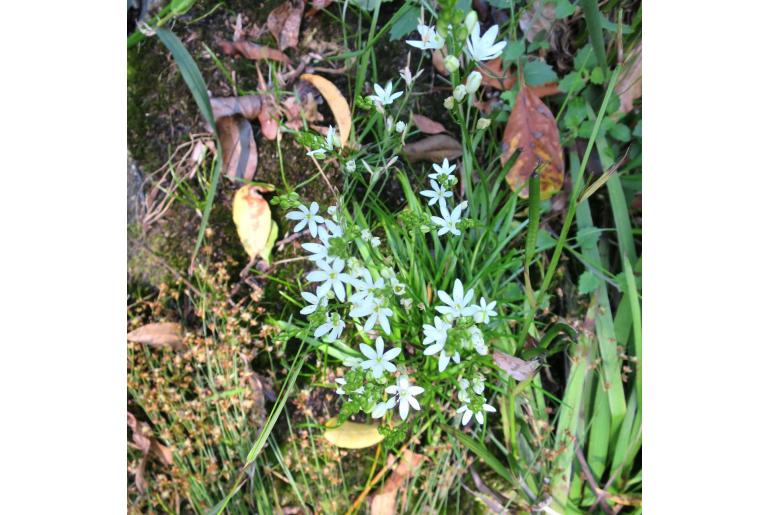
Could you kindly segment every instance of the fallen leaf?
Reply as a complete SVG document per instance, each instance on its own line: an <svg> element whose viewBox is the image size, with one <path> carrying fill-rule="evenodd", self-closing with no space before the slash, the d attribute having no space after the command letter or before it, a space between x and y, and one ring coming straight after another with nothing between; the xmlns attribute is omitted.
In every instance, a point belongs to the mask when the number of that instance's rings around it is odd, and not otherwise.
<svg viewBox="0 0 770 515"><path fill-rule="evenodd" d="M312 8L307 12L306 16L311 17L315 15L319 11L324 9L330 5L334 0L312 0Z"/></svg>
<svg viewBox="0 0 770 515"><path fill-rule="evenodd" d="M378 426L347 421L343 422L340 426L336 427L337 421L336 417L331 419L327 423L327 428L324 433L324 438L332 444L338 447L349 449L359 449L369 447L375 445L383 440L385 436L378 432L377 427Z"/></svg>
<svg viewBox="0 0 770 515"><path fill-rule="evenodd" d="M145 325L127 334L127 340L137 343L145 344L157 347L170 347L174 350L180 350L184 348L182 327L177 323L164 322L166 323L153 323Z"/></svg>
<svg viewBox="0 0 770 515"><path fill-rule="evenodd" d="M475 69L482 75L482 85L494 88L500 90L510 90L516 82L516 77L511 73L510 69L502 70L502 57L498 57L489 61L480 66Z"/></svg>
<svg viewBox="0 0 770 515"><path fill-rule="evenodd" d="M240 240L250 259L254 259L258 255L264 251L269 240L272 227L271 211L267 202L260 194L257 186L247 185L240 188L236 193L233 203L233 218Z"/></svg>
<svg viewBox="0 0 770 515"><path fill-rule="evenodd" d="M440 162L445 158L451 160L461 156L463 152L461 144L454 138L448 135L441 134L431 136L415 142L406 144L403 151L405 156L409 161L414 162L425 160L436 162Z"/></svg>
<svg viewBox="0 0 770 515"><path fill-rule="evenodd" d="M137 421L133 413L127 412L127 425L132 431L132 441L139 450L145 454L149 452L152 444L152 440L150 436L148 436L149 431L149 427L146 423Z"/></svg>
<svg viewBox="0 0 770 515"><path fill-rule="evenodd" d="M163 464L168 465L173 465L173 457L171 449L159 443L157 439L153 438L150 449L154 455L158 457Z"/></svg>
<svg viewBox="0 0 770 515"><path fill-rule="evenodd" d="M337 87L327 79L318 75L305 73L301 75L300 79L311 83L321 94L328 103L338 125L341 144L343 148L346 144L351 133L352 125L351 112L347 102Z"/></svg>
<svg viewBox="0 0 770 515"><path fill-rule="evenodd" d="M445 127L441 123L434 121L427 117L422 115L413 113L412 116L415 126L423 133L432 135L441 133L446 131Z"/></svg>
<svg viewBox="0 0 770 515"><path fill-rule="evenodd" d="M246 181L252 180L256 171L258 159L256 144L250 122L240 115L228 116L217 119L216 124L221 143L223 156L223 167L226 176L232 179L240 178Z"/></svg>
<svg viewBox="0 0 770 515"><path fill-rule="evenodd" d="M272 60L284 63L289 63L290 61L287 55L280 51L269 47L256 44L246 41L239 41L231 42L217 37L216 43L225 55L240 55L248 59L257 60Z"/></svg>
<svg viewBox="0 0 770 515"><path fill-rule="evenodd" d="M396 506L397 491L409 477L413 475L421 463L425 458L424 456L406 449L403 453L399 463L392 472L381 489L372 497L371 511L371 515L394 515L398 512ZM392 464L395 458L389 456L389 463Z"/></svg>
<svg viewBox="0 0 770 515"><path fill-rule="evenodd" d="M298 7L295 7L291 1L287 1L276 8L272 10L268 16L267 22L268 28L276 40L281 51L287 48L293 48L297 46L302 13L304 9L304 1L300 2Z"/></svg>
<svg viewBox="0 0 770 515"><path fill-rule="evenodd" d="M517 149L522 150L505 178L513 191L521 188L519 195L525 199L528 195L527 184L530 176L539 165L543 164L540 180L540 194L542 199L547 199L560 190L564 180L563 152L560 142L558 129L554 116L548 108L527 85L523 85L518 94L503 134L503 151L500 162L504 165Z"/></svg>
<svg viewBox="0 0 770 515"><path fill-rule="evenodd" d="M227 116L240 115L249 120L256 120L263 107L263 101L261 95L248 95L237 97L211 97L210 100L215 120Z"/></svg>
<svg viewBox="0 0 770 515"><path fill-rule="evenodd" d="M493 351L493 357L496 364L513 378L519 381L523 381L533 376L539 364L537 360L527 361L510 355L497 350Z"/></svg>
<svg viewBox="0 0 770 515"><path fill-rule="evenodd" d="M440 50L433 50L432 55L432 63L435 70L442 75L448 75L448 71L445 66L444 61L444 57Z"/></svg>
<svg viewBox="0 0 770 515"><path fill-rule="evenodd" d="M134 472L135 476L135 484L137 488L140 492L145 492L147 488L147 484L144 478L144 474L149 457L149 454L144 454L141 459L139 464Z"/></svg>
<svg viewBox="0 0 770 515"><path fill-rule="evenodd" d="M259 112L258 117L260 123L262 135L269 140L274 140L277 138L278 130L278 109L273 102L268 101L263 103L262 110Z"/></svg>
<svg viewBox="0 0 770 515"><path fill-rule="evenodd" d="M620 106L619 110L624 113L630 112L633 108L633 101L642 97L642 42L634 47L625 60L623 64L623 69L618 78L615 90L619 97L620 101Z"/></svg>

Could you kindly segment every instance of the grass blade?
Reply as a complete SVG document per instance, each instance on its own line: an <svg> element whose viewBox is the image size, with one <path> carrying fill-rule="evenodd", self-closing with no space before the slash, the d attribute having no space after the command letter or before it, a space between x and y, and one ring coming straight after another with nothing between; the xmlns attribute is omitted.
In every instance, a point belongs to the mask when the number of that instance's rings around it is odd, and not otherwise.
<svg viewBox="0 0 770 515"><path fill-rule="evenodd" d="M589 37L599 64L607 77L607 62L604 44L604 39L601 24L601 14L599 10L597 0L581 0L580 4L583 10L589 34Z"/></svg>

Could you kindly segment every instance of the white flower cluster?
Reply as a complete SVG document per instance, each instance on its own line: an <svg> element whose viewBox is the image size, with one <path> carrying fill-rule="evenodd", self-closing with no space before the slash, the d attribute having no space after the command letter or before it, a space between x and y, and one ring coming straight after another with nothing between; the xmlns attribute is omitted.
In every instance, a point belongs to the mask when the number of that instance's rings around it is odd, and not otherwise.
<svg viewBox="0 0 770 515"><path fill-rule="evenodd" d="M465 21L473 25L467 27L470 32L463 50L470 59L481 62L495 59L501 55L507 43L506 41L495 42L499 32L499 25L493 25L481 36L480 27L476 17L470 15ZM416 27L420 35L420 40L406 40L407 44L416 48L424 50L439 50L444 47L445 39L439 35L433 26L421 24ZM455 60L454 56L448 56Z"/></svg>
<svg viewBox="0 0 770 515"><path fill-rule="evenodd" d="M458 237L461 233L459 227L461 220L461 213L468 205L466 201L461 202L450 211L447 205L447 199L451 199L453 196L451 189L457 181L453 174L457 165L450 165L446 157L440 165L433 163L433 168L435 172L429 175L431 190L422 190L419 194L429 199L428 206L432 206L438 203L441 216L432 216L431 220L438 228L438 237L448 233Z"/></svg>

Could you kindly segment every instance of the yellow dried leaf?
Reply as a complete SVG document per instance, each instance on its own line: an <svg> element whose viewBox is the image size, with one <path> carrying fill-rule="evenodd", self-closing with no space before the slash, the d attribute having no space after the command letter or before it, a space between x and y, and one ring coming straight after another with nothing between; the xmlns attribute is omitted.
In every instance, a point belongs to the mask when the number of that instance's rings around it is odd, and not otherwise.
<svg viewBox="0 0 770 515"><path fill-rule="evenodd" d="M300 79L311 83L321 94L328 103L333 114L338 124L341 144L344 148L350 135L352 126L351 112L347 102L335 85L327 79L317 74L301 74Z"/></svg>
<svg viewBox="0 0 770 515"><path fill-rule="evenodd" d="M378 432L377 426L347 421L343 422L339 427L334 427L337 423L336 418L332 418L326 424L328 428L324 433L325 439L335 446L350 449L359 449L369 447L375 445L383 440L384 436Z"/></svg>
<svg viewBox="0 0 770 515"><path fill-rule="evenodd" d="M273 223L269 206L267 202L260 194L257 186L247 185L238 189L233 202L233 217L241 243L251 259L262 253L267 246Z"/></svg>

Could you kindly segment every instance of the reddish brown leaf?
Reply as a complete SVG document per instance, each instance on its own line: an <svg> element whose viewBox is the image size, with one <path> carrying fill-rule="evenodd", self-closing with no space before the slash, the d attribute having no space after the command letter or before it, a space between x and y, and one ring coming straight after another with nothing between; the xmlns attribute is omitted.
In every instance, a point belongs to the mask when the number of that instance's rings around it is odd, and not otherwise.
<svg viewBox="0 0 770 515"><path fill-rule="evenodd" d="M493 351L493 357L496 364L505 372L518 381L523 381L532 377L537 368L538 364L538 360L527 361L507 354L497 350Z"/></svg>
<svg viewBox="0 0 770 515"><path fill-rule="evenodd" d="M153 441L149 435L149 427L146 423L137 421L134 415L127 411L127 425L132 431L132 442L141 452L145 454L149 452Z"/></svg>
<svg viewBox="0 0 770 515"><path fill-rule="evenodd" d="M506 177L509 186L514 190L521 188L519 196L528 197L527 184L530 176L539 165L543 164L540 174L540 194L543 199L549 198L561 189L564 179L563 151L560 142L558 129L554 116L548 108L528 86L524 85L520 90L504 131L503 138L503 152L501 159L503 166L518 148L521 152Z"/></svg>
<svg viewBox="0 0 770 515"><path fill-rule="evenodd" d="M258 155L251 125L242 115L220 117L216 123L221 143L223 156L223 169L226 175L232 179L239 178L249 181L253 179L256 170Z"/></svg>
<svg viewBox="0 0 770 515"><path fill-rule="evenodd" d="M435 162L440 162L445 158L451 160L461 156L462 154L462 146L457 140L448 135L442 134L431 136L413 143L409 143L404 146L404 154L407 159L412 162L416 162L424 160Z"/></svg>
<svg viewBox="0 0 770 515"><path fill-rule="evenodd" d="M153 438L151 445L151 452L163 463L169 466L173 464L173 457L171 449L159 443L158 440Z"/></svg>
<svg viewBox="0 0 770 515"><path fill-rule="evenodd" d="M622 71L618 78L615 90L619 97L620 101L620 111L624 113L630 112L633 108L633 101L642 97L642 43L640 42L630 53L624 62Z"/></svg>
<svg viewBox="0 0 770 515"><path fill-rule="evenodd" d="M216 42L224 54L229 55L235 55L237 54L252 60L263 60L267 59L286 63L290 62L288 56L279 50L245 41L230 42L217 37Z"/></svg>
<svg viewBox="0 0 770 515"><path fill-rule="evenodd" d="M415 126L422 132L426 134L439 134L446 131L445 127L440 123L436 122L425 116L418 114L412 114L412 115Z"/></svg>
<svg viewBox="0 0 770 515"><path fill-rule="evenodd" d="M215 120L216 119L229 116L240 115L249 120L256 120L263 106L262 96L257 95L249 95L237 97L212 97L210 100Z"/></svg>
<svg viewBox="0 0 770 515"><path fill-rule="evenodd" d="M433 50L432 55L432 63L435 70L439 73L443 75L448 75L448 72L445 66L444 61L444 57L440 50Z"/></svg>
<svg viewBox="0 0 770 515"><path fill-rule="evenodd" d="M296 8L291 1L287 1L271 11L267 21L268 28L278 43L280 51L289 48L293 48L297 46L302 14L304 7L304 1L300 2Z"/></svg>
<svg viewBox="0 0 770 515"><path fill-rule="evenodd" d="M505 91L511 89L516 82L516 77L511 73L510 69L502 70L502 58L499 57L492 60L485 62L483 66L475 68L482 76L482 85Z"/></svg>
<svg viewBox="0 0 770 515"><path fill-rule="evenodd" d="M138 343L146 344L156 347L170 347L175 350L179 350L184 349L182 327L177 323L152 323L141 327L127 334L127 340Z"/></svg>

